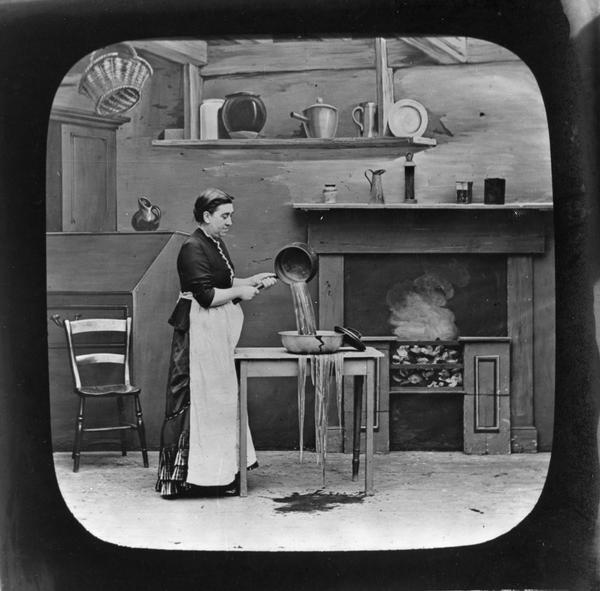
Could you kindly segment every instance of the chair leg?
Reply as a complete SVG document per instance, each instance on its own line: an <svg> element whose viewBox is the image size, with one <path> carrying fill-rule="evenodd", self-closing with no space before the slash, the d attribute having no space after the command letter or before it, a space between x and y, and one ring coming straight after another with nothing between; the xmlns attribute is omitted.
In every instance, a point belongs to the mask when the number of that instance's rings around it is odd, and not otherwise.
<svg viewBox="0 0 600 591"><path fill-rule="evenodd" d="M79 408L76 423L76 427L73 450L72 456L73 458L73 472L78 472L79 468L81 446L83 435L84 420L85 402L85 398L80 397L79 402Z"/></svg>
<svg viewBox="0 0 600 591"><path fill-rule="evenodd" d="M145 433L145 428L143 420L143 416L141 404L138 395L135 395L135 407L137 423L137 427L143 459L143 463L144 467L149 467Z"/></svg>
<svg viewBox="0 0 600 591"><path fill-rule="evenodd" d="M119 425L124 425L126 421L124 414L124 404L122 396L118 396L117 399L118 414L119 420ZM126 435L125 430L121 430L120 433L121 446L122 456L127 456L127 448Z"/></svg>

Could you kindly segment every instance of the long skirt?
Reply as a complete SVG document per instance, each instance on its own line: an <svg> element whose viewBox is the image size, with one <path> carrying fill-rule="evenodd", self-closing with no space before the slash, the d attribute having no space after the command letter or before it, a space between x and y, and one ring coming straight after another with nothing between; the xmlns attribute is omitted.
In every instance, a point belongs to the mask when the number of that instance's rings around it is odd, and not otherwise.
<svg viewBox="0 0 600 591"><path fill-rule="evenodd" d="M174 330L168 383L165 418L161 434L161 449L156 490L166 497L175 496L191 489L192 485L213 487L231 484L239 471L239 428L238 385L235 367L234 351L240 336L243 320L243 312L240 306L229 303L213 308L202 308L196 301L191 300L189 331ZM249 428L246 429L249 468L257 466L256 456Z"/></svg>

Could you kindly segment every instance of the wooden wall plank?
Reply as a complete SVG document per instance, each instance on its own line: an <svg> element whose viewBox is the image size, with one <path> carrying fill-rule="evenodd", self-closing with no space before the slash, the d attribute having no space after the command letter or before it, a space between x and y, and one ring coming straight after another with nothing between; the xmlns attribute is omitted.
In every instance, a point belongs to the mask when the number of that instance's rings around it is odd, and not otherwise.
<svg viewBox="0 0 600 591"><path fill-rule="evenodd" d="M544 251L545 244L543 220L540 213L521 217L515 220L512 216L496 215L489 211L485 216L463 211L453 216L438 210L429 210L415 213L403 211L399 214L395 211L381 210L377 213L362 210L357 214L344 212L309 214L309 243L319 254L356 253L518 253L540 253Z"/></svg>
<svg viewBox="0 0 600 591"><path fill-rule="evenodd" d="M199 114L199 108L202 97L202 82L200 76L198 67L193 64L189 63L183 65L184 91L184 138L189 139L199 139L200 135Z"/></svg>
<svg viewBox="0 0 600 591"><path fill-rule="evenodd" d="M59 122L51 119L49 123L48 130L46 168L46 232L57 232L62 231L62 166L61 127Z"/></svg>
<svg viewBox="0 0 600 591"><path fill-rule="evenodd" d="M388 113L394 101L393 76L392 70L388 66L387 46L384 38L379 37L375 39L376 82L377 100L377 118L379 135L383 136L387 134Z"/></svg>
<svg viewBox="0 0 600 591"><path fill-rule="evenodd" d="M208 64L201 69L201 75L205 77L226 76L254 73L285 72L293 72L317 70L340 70L374 68L374 51L372 39L356 39L350 40L334 39L326 41L303 41L280 43L242 44L210 46L208 54Z"/></svg>
<svg viewBox="0 0 600 591"><path fill-rule="evenodd" d="M531 256L510 256L507 261L507 326L512 345L511 358L511 420L513 429L512 444L513 451L524 452L537 451L536 443L531 436L534 423L533 402L534 394L533 371L533 262Z"/></svg>
<svg viewBox="0 0 600 591"><path fill-rule="evenodd" d="M535 423L538 433L538 451L551 451L554 419L555 380L556 364L556 320L554 253L554 242L552 220L547 219L547 250L544 257L534 257L533 262L534 284L534 307L533 311L534 335L533 344L534 366L534 403Z"/></svg>
<svg viewBox="0 0 600 591"><path fill-rule="evenodd" d="M332 330L335 325L343 326L344 322L343 314L344 304L344 258L340 255L325 255L319 257L319 292L318 299L319 305L318 309L319 323L319 328L325 330Z"/></svg>

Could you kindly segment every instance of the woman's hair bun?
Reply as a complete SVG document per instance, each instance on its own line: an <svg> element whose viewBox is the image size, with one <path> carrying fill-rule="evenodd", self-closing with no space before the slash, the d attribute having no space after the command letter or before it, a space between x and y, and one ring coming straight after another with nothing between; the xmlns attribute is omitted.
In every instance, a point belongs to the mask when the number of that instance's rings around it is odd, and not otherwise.
<svg viewBox="0 0 600 591"><path fill-rule="evenodd" d="M220 189L211 187L203 191L197 198L194 205L194 218L199 223L203 221L203 213L207 211L212 214L220 205L232 203L234 199L234 197Z"/></svg>

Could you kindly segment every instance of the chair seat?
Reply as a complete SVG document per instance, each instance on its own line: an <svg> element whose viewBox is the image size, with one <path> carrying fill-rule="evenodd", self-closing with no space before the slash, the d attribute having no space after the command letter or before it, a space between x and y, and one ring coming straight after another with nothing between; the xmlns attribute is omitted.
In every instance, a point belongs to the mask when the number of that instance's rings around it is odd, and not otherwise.
<svg viewBox="0 0 600 591"><path fill-rule="evenodd" d="M83 396L97 397L102 396L110 396L129 395L140 394L140 388L132 385L118 384L110 384L108 385L88 386L84 386L78 389L77 388L77 393Z"/></svg>

